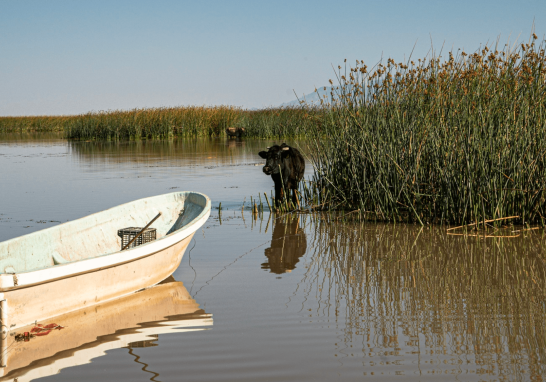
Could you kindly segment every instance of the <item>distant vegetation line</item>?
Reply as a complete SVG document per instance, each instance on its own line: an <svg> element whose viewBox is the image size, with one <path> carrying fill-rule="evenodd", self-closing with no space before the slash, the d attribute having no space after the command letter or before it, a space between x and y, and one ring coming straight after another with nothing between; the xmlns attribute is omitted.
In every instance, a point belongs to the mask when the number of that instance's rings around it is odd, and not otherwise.
<svg viewBox="0 0 546 382"><path fill-rule="evenodd" d="M224 136L226 127L244 127L246 136L261 138L304 136L310 124L317 123L318 119L310 115L323 114L322 110L309 108L308 109L285 107L256 110L247 110L230 106L217 106L215 107L178 107L137 109L126 111L93 112L81 115L69 116L5 117L0 117L0 132L44 132L57 131L64 132L64 136L69 139L90 140L114 140L166 138L175 136L188 137L207 137Z"/></svg>

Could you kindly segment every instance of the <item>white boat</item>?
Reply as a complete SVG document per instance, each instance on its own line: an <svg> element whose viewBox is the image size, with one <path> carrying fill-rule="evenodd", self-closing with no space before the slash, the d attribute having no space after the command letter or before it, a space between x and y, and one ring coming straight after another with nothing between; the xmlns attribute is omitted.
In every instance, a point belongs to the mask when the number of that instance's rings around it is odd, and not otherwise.
<svg viewBox="0 0 546 382"><path fill-rule="evenodd" d="M134 201L69 222L0 243L0 309L3 335L16 329L85 307L117 298L154 285L170 276L178 268L184 252L195 232L203 225L210 215L211 201L206 195L193 192L176 192ZM156 229L156 240L121 251L121 239L117 234L119 229L130 227L145 227L158 213L162 214L151 226Z"/></svg>
<svg viewBox="0 0 546 382"><path fill-rule="evenodd" d="M140 347L157 346L158 334L175 333L204 330L213 324L211 315L205 313L191 297L184 285L171 277L160 284L124 297L81 309L55 317L43 324L57 324L63 329L54 329L45 335L29 337L26 341L23 337L25 332L32 333L33 325L21 328L11 332L1 353L4 365L0 370L0 381L12 381L25 382L59 373L61 369L88 363L94 358L105 355L107 351L118 348L129 348L128 357L134 357Z"/></svg>

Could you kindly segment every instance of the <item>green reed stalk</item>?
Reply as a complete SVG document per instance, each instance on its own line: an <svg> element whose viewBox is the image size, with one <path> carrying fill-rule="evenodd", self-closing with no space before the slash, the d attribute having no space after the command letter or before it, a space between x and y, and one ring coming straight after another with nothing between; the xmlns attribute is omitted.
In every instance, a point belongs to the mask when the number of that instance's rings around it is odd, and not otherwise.
<svg viewBox="0 0 546 382"><path fill-rule="evenodd" d="M399 220L426 223L467 223L514 215L522 216L520 223L539 223L546 213L546 137L543 133L546 127L546 70L545 41L537 46L534 34L529 43L523 44L515 51L486 47L472 54L449 52L447 60L433 54L427 59L398 64L393 60L378 64L374 72L370 73L362 61L338 74L339 85L332 92L332 101L320 129L311 124L309 150L316 171L313 185L324 209L359 210L367 214L372 213L380 220L394 221Z"/></svg>

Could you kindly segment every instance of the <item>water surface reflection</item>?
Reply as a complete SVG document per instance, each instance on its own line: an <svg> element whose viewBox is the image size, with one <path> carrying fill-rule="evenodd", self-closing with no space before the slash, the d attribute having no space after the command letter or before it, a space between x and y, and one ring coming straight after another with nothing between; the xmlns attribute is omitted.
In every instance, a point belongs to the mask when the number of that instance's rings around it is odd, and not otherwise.
<svg viewBox="0 0 546 382"><path fill-rule="evenodd" d="M173 334L204 329L212 324L211 315L205 313L191 297L182 283L176 281L171 277L160 284L126 297L73 312L51 319L51 323L62 325L62 329L53 330L45 335L38 335L25 339L23 334L31 331L32 327L22 328L15 333L11 332L7 339L2 352L4 365L2 381L14 380L21 382L56 374L62 369L88 363L94 358L104 356L110 349L127 348L135 362L144 365L143 371L148 372L147 365L137 354L138 348L158 346L158 335L169 333ZM152 372L156 377L160 374Z"/></svg>
<svg viewBox="0 0 546 382"><path fill-rule="evenodd" d="M226 140L219 138L211 139L183 139L128 141L106 141L88 142L72 141L68 142L73 155L82 161L117 163L140 163L145 165L152 161L154 167L159 167L178 164L182 164L186 166L199 165L215 166L262 163L262 159L256 154L275 141L263 140Z"/></svg>
<svg viewBox="0 0 546 382"><path fill-rule="evenodd" d="M299 260L305 253L307 249L307 240L305 232L300 226L300 217L297 215L289 215L275 220L270 247L265 249L266 262L262 264L262 269L269 269L271 273L282 274L294 270Z"/></svg>
<svg viewBox="0 0 546 382"><path fill-rule="evenodd" d="M421 228L409 225L338 224L335 220L325 217L314 222L313 248L302 283L307 295L303 306L319 315L325 314L343 323L343 338L346 348L359 348L372 372L397 370L403 374L467 374L495 376L501 380L541 380L546 371L546 289L545 264L543 252L546 236L536 231L511 239L482 238L447 235L444 227Z"/></svg>

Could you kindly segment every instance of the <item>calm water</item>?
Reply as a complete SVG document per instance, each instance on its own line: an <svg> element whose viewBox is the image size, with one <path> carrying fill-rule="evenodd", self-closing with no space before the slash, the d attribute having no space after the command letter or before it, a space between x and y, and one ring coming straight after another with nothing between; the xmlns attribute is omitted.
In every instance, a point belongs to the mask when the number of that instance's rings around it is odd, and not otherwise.
<svg viewBox="0 0 546 382"><path fill-rule="evenodd" d="M86 312L63 319L69 328L38 339L45 349L55 339L66 345L56 355L34 356L31 364L21 354L21 367L5 379L22 381L50 374L39 380L194 381L316 381L349 380L474 381L541 381L546 373L545 237L540 229L512 238L487 238L446 235L445 228L422 228L412 225L342 224L334 217L304 215L251 217L250 211L241 212L242 201L272 189L272 181L262 173L258 151L272 142L262 141L229 142L218 140L112 143L69 143L49 136L26 137L4 136L0 142L0 240L5 240L142 197L180 190L194 190L209 194L215 207L222 201L222 216L215 210L206 225L196 235L173 278L157 287L104 307L101 313ZM70 345L78 335L86 345ZM166 317L161 323L152 315Z"/></svg>

